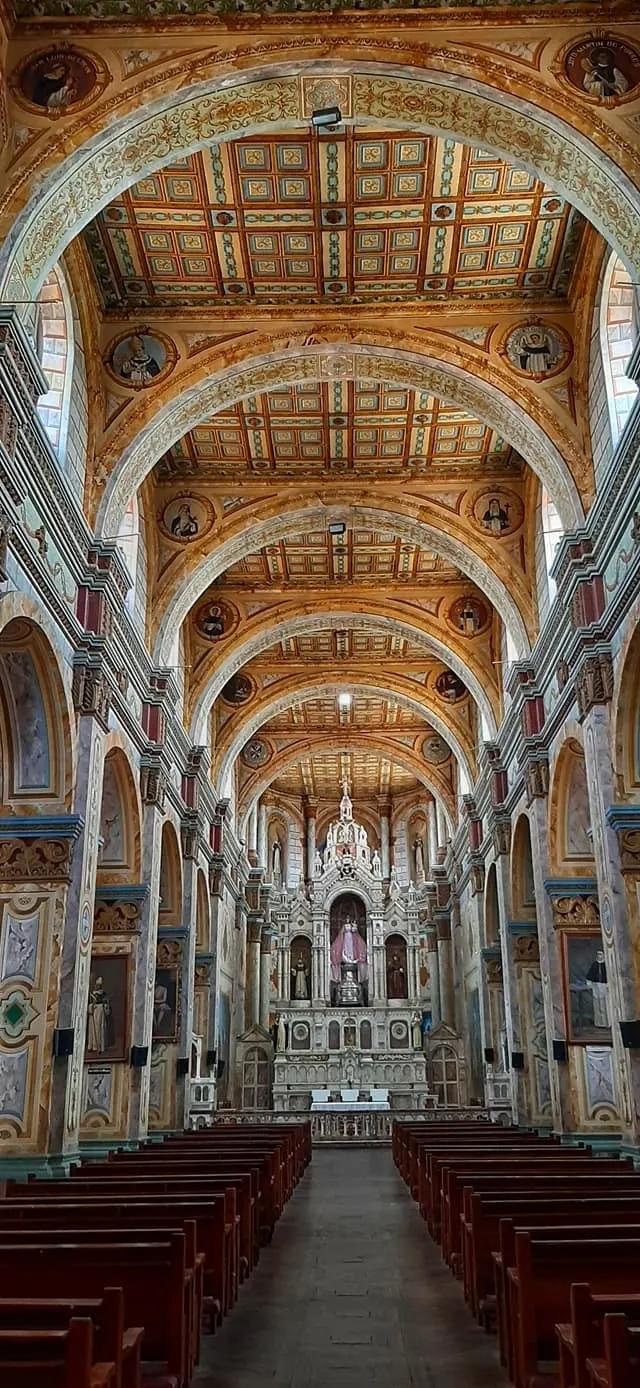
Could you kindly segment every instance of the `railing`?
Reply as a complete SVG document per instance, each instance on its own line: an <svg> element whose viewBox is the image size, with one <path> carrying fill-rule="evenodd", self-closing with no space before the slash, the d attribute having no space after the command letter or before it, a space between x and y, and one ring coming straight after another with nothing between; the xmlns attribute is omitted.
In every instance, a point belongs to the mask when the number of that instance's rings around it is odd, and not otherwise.
<svg viewBox="0 0 640 1388"><path fill-rule="evenodd" d="M419 1122L464 1121L474 1122L501 1119L494 1109L489 1113L487 1109L473 1106L438 1108L424 1111L398 1110L344 1112L288 1113L254 1110L218 1110L212 1117L212 1125L228 1123L275 1124L311 1122L312 1140L315 1145L354 1143L390 1144L393 1121ZM504 1120L510 1119L510 1112L505 1107Z"/></svg>

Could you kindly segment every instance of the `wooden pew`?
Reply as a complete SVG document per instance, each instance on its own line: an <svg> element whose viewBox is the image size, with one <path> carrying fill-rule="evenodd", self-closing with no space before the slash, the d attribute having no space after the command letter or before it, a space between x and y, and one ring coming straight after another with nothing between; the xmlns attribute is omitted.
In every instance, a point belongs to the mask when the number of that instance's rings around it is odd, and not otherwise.
<svg viewBox="0 0 640 1388"><path fill-rule="evenodd" d="M184 1234L173 1234L168 1241L119 1242L116 1230L112 1242L76 1243L69 1236L65 1242L37 1245L21 1239L11 1243L12 1234L0 1235L0 1296L48 1298L53 1288L60 1297L101 1297L105 1285L123 1287L126 1321L144 1329L143 1356L146 1361L159 1361L164 1367L167 1388L187 1388L190 1374L189 1361L191 1327L185 1312L187 1286Z"/></svg>
<svg viewBox="0 0 640 1388"><path fill-rule="evenodd" d="M593 1293L590 1286L584 1283L574 1283L570 1290L570 1322L556 1324L558 1342L560 1373L559 1382L560 1388L589 1388L589 1375L586 1362L590 1358L601 1358L604 1354L604 1319L608 1314L621 1313L635 1326L640 1325L640 1291L626 1295Z"/></svg>
<svg viewBox="0 0 640 1388"><path fill-rule="evenodd" d="M640 1284L640 1237L590 1238L539 1238L537 1229L533 1234L523 1230L515 1232L515 1265L507 1268L508 1300L514 1349L512 1377L517 1388L536 1388L540 1361L555 1361L557 1354L556 1324L568 1320L571 1284L586 1277L595 1292L627 1292L636 1290Z"/></svg>
<svg viewBox="0 0 640 1388"><path fill-rule="evenodd" d="M0 1330L24 1331L65 1329L74 1318L90 1319L94 1329L93 1347L96 1360L107 1363L112 1362L115 1368L114 1388L141 1388L141 1350L143 1334L142 1328L125 1326L124 1295L121 1288L105 1288L101 1298L0 1299Z"/></svg>
<svg viewBox="0 0 640 1388"><path fill-rule="evenodd" d="M586 1361L590 1388L633 1388L637 1383L640 1370L640 1329L636 1326L630 1326L624 1314L615 1313L604 1316L604 1355L602 1359L590 1358Z"/></svg>
<svg viewBox="0 0 640 1388"><path fill-rule="evenodd" d="M0 1329L0 1379L10 1388L55 1388L115 1388L115 1364L107 1362L96 1362L94 1356L92 1320L88 1318L72 1318L66 1328L35 1330L13 1329Z"/></svg>
<svg viewBox="0 0 640 1388"><path fill-rule="evenodd" d="M274 1172L276 1159L272 1153L268 1163L254 1153L233 1149L222 1154L188 1156L166 1154L160 1146L155 1153L152 1149L106 1163L90 1163L78 1169L73 1183L126 1175L173 1176L183 1177L187 1173L191 1179L200 1176L213 1179L218 1176L232 1180L242 1176L249 1176L252 1211L252 1222L256 1228L251 1251L248 1271L258 1259L260 1244L269 1242L279 1214L277 1185Z"/></svg>

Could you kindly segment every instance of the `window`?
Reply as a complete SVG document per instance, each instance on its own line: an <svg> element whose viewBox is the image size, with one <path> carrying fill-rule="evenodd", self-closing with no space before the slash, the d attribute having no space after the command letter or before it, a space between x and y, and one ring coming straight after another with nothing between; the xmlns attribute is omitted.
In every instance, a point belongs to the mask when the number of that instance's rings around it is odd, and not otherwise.
<svg viewBox="0 0 640 1388"><path fill-rule="evenodd" d="M118 534L117 541L132 581L132 585L127 594L126 607L129 612L133 614L135 603L139 540L139 512L137 500L134 495L129 502L121 523Z"/></svg>
<svg viewBox="0 0 640 1388"><path fill-rule="evenodd" d="M555 597L556 589L556 584L550 573L551 566L554 559L558 543L563 533L563 528L556 508L554 503L543 487L541 499L541 520L549 597L550 601Z"/></svg>
<svg viewBox="0 0 640 1388"><path fill-rule="evenodd" d="M601 346L607 391L610 424L613 443L617 445L635 401L638 389L636 383L625 375L625 371L632 353L635 338L634 317L634 291L629 274L619 258L613 252L605 270L601 306Z"/></svg>
<svg viewBox="0 0 640 1388"><path fill-rule="evenodd" d="M73 327L69 296L61 273L56 266L49 274L38 296L37 332L40 363L48 381L49 389L38 401L38 413L60 462L65 459L73 367Z"/></svg>

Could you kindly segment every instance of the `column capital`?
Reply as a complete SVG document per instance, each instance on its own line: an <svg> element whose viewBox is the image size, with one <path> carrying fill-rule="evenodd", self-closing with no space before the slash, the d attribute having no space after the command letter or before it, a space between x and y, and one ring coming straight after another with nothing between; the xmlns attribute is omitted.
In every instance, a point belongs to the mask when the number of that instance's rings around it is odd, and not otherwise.
<svg viewBox="0 0 640 1388"><path fill-rule="evenodd" d="M585 655L576 676L576 695L580 720L584 719L593 707L609 703L613 697L614 683L613 661L609 647L604 647Z"/></svg>
<svg viewBox="0 0 640 1388"><path fill-rule="evenodd" d="M163 810L167 784L166 774L158 759L149 757L142 760L140 771L140 787L142 803L146 806L153 806Z"/></svg>
<svg viewBox="0 0 640 1388"><path fill-rule="evenodd" d="M75 845L83 827L83 819L77 815L10 817L0 818L0 875L9 883L41 881L56 882L68 882L71 877L71 867Z"/></svg>
<svg viewBox="0 0 640 1388"><path fill-rule="evenodd" d="M106 731L108 727L111 698L111 689L100 659L90 662L85 655L79 655L74 660L72 684L72 695L74 708L80 715L95 717Z"/></svg>

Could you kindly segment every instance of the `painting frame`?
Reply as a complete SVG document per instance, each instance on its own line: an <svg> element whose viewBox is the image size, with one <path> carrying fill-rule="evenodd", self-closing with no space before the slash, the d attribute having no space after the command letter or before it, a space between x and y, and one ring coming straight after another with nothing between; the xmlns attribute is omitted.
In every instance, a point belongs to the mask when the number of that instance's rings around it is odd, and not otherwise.
<svg viewBox="0 0 640 1388"><path fill-rule="evenodd" d="M596 955L604 952L601 932L597 930L563 930L561 934L562 978L567 1040L574 1045L588 1046L612 1044L610 1013L608 1025L598 1025L589 1015L594 1007L601 1012L607 1001L594 998L594 981L587 977L591 971L603 970L606 975L606 964L600 964ZM606 986L606 977L604 983L596 984L600 989Z"/></svg>
<svg viewBox="0 0 640 1388"><path fill-rule="evenodd" d="M156 966L154 985L154 999L152 1033L152 1044L174 1044L178 1042L179 1020L178 1006L179 996L179 968L177 964ZM165 989L164 998L158 998L158 989Z"/></svg>
<svg viewBox="0 0 640 1388"><path fill-rule="evenodd" d="M131 1010L131 992L132 960L131 953L120 953L100 954L92 953L91 957L85 1041L85 1063L94 1064L123 1063L128 1060ZM100 1047L90 1043L98 1040L102 1033L104 1044ZM109 1041L110 1034L114 1040Z"/></svg>

